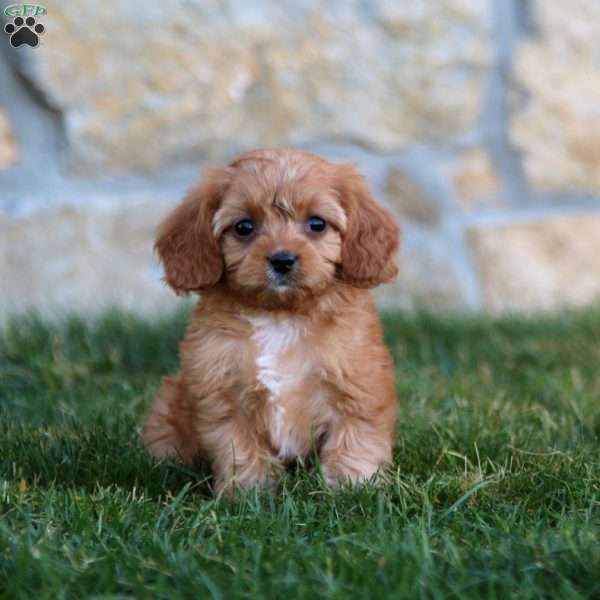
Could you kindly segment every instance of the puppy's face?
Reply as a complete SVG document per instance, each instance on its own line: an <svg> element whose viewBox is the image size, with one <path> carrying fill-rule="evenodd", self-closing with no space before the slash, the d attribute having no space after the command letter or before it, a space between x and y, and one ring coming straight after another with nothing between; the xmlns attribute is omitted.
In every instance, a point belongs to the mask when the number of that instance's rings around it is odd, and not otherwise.
<svg viewBox="0 0 600 600"><path fill-rule="evenodd" d="M215 285L225 286L238 296L253 304L268 308L292 306L321 294L341 281L360 287L372 287L395 276L394 254L398 244L398 230L391 216L371 198L361 177L348 165L335 165L306 152L292 150L252 151L224 168L212 171L203 185L191 193L162 226L156 246L165 267L168 282L179 292L205 289Z"/></svg>
<svg viewBox="0 0 600 600"><path fill-rule="evenodd" d="M295 302L318 294L331 285L336 276L336 266L341 262L342 238L347 228L347 217L334 190L328 184L326 177L307 161L289 168L274 161L262 160L239 161L229 187L213 219L213 233L219 241L224 263L224 281L232 289L244 296L256 298L260 304L274 305Z"/></svg>

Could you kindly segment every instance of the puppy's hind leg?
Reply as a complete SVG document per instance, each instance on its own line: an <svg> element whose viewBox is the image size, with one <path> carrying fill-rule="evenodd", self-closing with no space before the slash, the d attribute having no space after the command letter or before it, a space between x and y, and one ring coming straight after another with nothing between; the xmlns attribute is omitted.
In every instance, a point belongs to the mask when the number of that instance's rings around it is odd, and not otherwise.
<svg viewBox="0 0 600 600"><path fill-rule="evenodd" d="M165 377L158 392L153 405L144 423L142 435L144 445L150 454L157 458L178 458L187 463L191 463L198 450L198 443L195 431L195 416L192 403L185 384L180 377Z"/></svg>

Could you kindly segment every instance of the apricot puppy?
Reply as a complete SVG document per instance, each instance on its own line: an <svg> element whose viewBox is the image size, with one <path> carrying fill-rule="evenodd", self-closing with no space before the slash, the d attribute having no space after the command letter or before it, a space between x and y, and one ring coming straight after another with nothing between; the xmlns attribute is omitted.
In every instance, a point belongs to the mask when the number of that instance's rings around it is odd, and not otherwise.
<svg viewBox="0 0 600 600"><path fill-rule="evenodd" d="M166 281L179 294L202 292L180 349L181 371L177 377L165 377L143 428L144 445L154 457L176 456L189 463L198 455L212 464L216 492L231 491L232 486L274 485L286 462L305 457L316 449L328 484L368 480L391 461L396 407L393 363L383 342L380 324L369 289L396 276L395 256L400 234L392 216L373 200L362 177L351 166L334 164L302 150L253 150L223 168L213 169L161 225L155 247L166 271Z"/></svg>

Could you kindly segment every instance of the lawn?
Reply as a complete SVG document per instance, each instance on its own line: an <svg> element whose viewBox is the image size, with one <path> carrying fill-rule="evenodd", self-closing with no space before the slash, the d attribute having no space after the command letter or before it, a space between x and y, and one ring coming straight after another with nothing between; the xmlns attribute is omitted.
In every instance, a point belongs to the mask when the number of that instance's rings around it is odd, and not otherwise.
<svg viewBox="0 0 600 600"><path fill-rule="evenodd" d="M251 492L234 505L211 499L208 470L150 461L139 445L138 424L162 375L178 370L177 346L187 319L185 311L159 321L145 321L131 315L109 314L91 323L73 317L56 326L32 317L15 319L0 335L0 598L341 598L600 598L600 309L541 319L436 318L425 315L386 315L386 339L396 359L400 415L394 468L383 485L331 492L323 484L316 468L294 468L287 474L277 497Z"/></svg>

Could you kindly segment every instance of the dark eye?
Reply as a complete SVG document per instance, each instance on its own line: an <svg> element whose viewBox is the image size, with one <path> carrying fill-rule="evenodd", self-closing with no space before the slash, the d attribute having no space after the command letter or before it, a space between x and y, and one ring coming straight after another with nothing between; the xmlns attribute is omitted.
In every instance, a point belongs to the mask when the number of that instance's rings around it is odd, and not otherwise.
<svg viewBox="0 0 600 600"><path fill-rule="evenodd" d="M316 216L311 216L307 221L307 226L309 231L318 233L324 231L326 227L326 221L320 217Z"/></svg>
<svg viewBox="0 0 600 600"><path fill-rule="evenodd" d="M235 224L235 231L238 236L243 237L247 237L253 234L255 230L255 226L254 222L250 219L244 219Z"/></svg>

